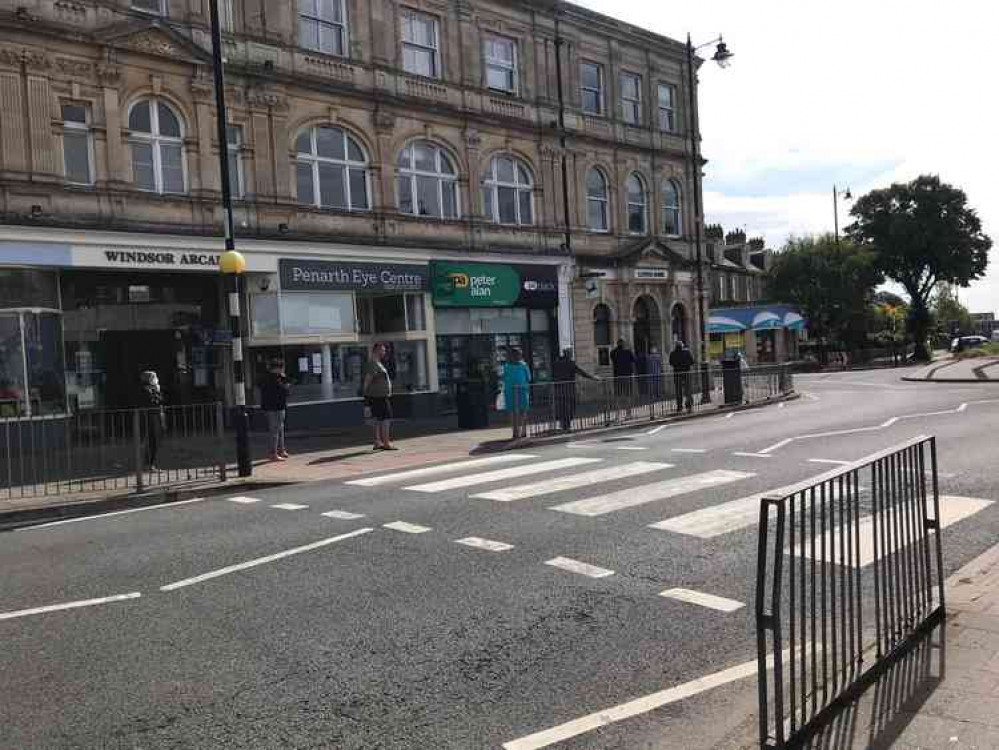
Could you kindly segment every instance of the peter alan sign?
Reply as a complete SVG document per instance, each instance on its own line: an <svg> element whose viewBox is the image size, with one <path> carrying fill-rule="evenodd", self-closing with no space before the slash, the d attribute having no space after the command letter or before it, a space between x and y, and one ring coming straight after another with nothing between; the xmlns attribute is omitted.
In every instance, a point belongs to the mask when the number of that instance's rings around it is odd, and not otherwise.
<svg viewBox="0 0 999 750"><path fill-rule="evenodd" d="M539 265L436 262L432 264L434 305L438 307L508 307L555 308L558 303L558 280L556 267Z"/></svg>
<svg viewBox="0 0 999 750"><path fill-rule="evenodd" d="M382 292L423 292L429 289L429 271L426 266L393 264L346 263L315 260L279 259L280 288L284 291L309 291L326 290Z"/></svg>

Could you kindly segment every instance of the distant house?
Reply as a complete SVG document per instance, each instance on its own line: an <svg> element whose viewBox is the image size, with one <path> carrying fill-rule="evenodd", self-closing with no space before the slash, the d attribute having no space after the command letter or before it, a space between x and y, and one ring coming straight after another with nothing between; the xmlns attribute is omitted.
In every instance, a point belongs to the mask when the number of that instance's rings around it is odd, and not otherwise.
<svg viewBox="0 0 999 750"><path fill-rule="evenodd" d="M806 322L796 308L767 299L766 275L772 263L774 253L767 249L762 238L747 239L745 232L741 230L725 233L721 225L710 225L705 228L707 258L710 268L706 291L711 305L708 324L710 358L715 361L742 352L750 364L766 364L798 359L798 342L803 337Z"/></svg>

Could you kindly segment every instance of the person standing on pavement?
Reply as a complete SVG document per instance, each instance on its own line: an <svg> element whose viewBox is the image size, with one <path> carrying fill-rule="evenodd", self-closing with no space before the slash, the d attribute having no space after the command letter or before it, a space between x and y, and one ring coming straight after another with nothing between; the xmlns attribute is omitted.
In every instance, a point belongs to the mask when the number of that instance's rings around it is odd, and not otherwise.
<svg viewBox="0 0 999 750"><path fill-rule="evenodd" d="M556 417L560 424L562 431L569 431L575 413L577 398L577 386L576 381L577 375L595 381L600 379L578 366L574 359L572 349L567 347L553 365L553 371L555 406Z"/></svg>
<svg viewBox="0 0 999 750"><path fill-rule="evenodd" d="M158 472L157 461L160 438L165 426L165 414L163 410L163 396L156 371L149 370L141 373L140 406L144 411L145 417L146 444L145 457L148 470Z"/></svg>
<svg viewBox="0 0 999 750"><path fill-rule="evenodd" d="M681 412L685 404L687 412L692 412L693 401L691 378L691 371L694 364L693 356L684 342L678 341L668 360L673 371L674 387L676 402L676 411Z"/></svg>
<svg viewBox="0 0 999 750"><path fill-rule="evenodd" d="M648 360L648 372L650 384L650 390L654 398L658 400L661 396L662 392L662 383L663 359L657 347L653 346L651 348Z"/></svg>
<svg viewBox="0 0 999 750"><path fill-rule="evenodd" d="M635 374L636 360L635 356L623 338L620 338L611 353L612 370L615 384L615 395L621 400L626 399L631 393L632 380Z"/></svg>
<svg viewBox="0 0 999 750"><path fill-rule="evenodd" d="M392 417L391 397L392 387L390 376L384 362L388 352L387 346L380 342L372 346L371 357L365 366L362 384L362 392L374 421L374 441L373 450L399 450L390 441L390 424Z"/></svg>
<svg viewBox="0 0 999 750"><path fill-rule="evenodd" d="M279 360L272 360L268 367L268 372L261 386L261 408L266 413L269 431L270 461L285 461L288 457L285 445L285 429L287 402L290 391L290 385L285 373L283 362Z"/></svg>
<svg viewBox="0 0 999 750"><path fill-rule="evenodd" d="M510 351L508 360L504 363L503 374L503 386L504 408L511 414L512 430L512 439L515 441L526 437L526 426L530 402L530 393L531 373L523 358L522 352L515 348Z"/></svg>

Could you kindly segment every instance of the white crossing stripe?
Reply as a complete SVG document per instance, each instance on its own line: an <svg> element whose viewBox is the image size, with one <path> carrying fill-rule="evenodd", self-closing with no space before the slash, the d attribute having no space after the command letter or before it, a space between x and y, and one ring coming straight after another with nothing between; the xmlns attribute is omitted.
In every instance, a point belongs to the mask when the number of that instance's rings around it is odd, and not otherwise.
<svg viewBox="0 0 999 750"><path fill-rule="evenodd" d="M343 520L356 520L365 517L364 514L353 513L351 512L339 510L335 510L322 513L321 516Z"/></svg>
<svg viewBox="0 0 999 750"><path fill-rule="evenodd" d="M660 593L659 596L686 602L725 612L734 612L745 605L741 602L718 596L683 588L673 588Z"/></svg>
<svg viewBox="0 0 999 750"><path fill-rule="evenodd" d="M582 465L600 462L603 459L593 458L570 457L533 464L462 476L422 485L408 486L403 489L420 492L433 493L476 485L490 483L523 476L547 472Z"/></svg>
<svg viewBox="0 0 999 750"><path fill-rule="evenodd" d="M988 500L958 496L940 495L940 529L945 528L969 517L983 510L993 503ZM852 567L864 567L871 564L875 558L874 516L868 516L859 520L860 550L858 557L854 552L854 563ZM841 528L825 533L826 555L830 563L839 563L839 541L844 534ZM878 550L882 558L906 546L906 539L897 537L892 532L891 547L887 550ZM794 553L807 559L811 559L811 538L802 545L796 545ZM821 534L815 538L816 561L821 562L823 558L822 549L823 540ZM887 524L892 522L886 519L893 518L883 512L878 515L885 518ZM833 550L834 538L838 542Z"/></svg>
<svg viewBox="0 0 999 750"><path fill-rule="evenodd" d="M598 567L569 558L563 557L557 557L553 559L545 562L544 564L589 577L594 578L600 578L613 575L614 571Z"/></svg>
<svg viewBox="0 0 999 750"><path fill-rule="evenodd" d="M550 509L573 514L593 517L614 511L726 484L756 476L751 473L726 470L715 470L707 472L637 487L571 502L553 507Z"/></svg>
<svg viewBox="0 0 999 750"><path fill-rule="evenodd" d="M760 502L763 497L784 497L789 490L798 485L792 485L759 493L664 520L650 525L649 527L707 539L725 534L757 524L759 520ZM833 483L832 497L838 497L839 483ZM805 482L817 481L829 474L821 474ZM862 491L864 487L856 487Z"/></svg>
<svg viewBox="0 0 999 750"><path fill-rule="evenodd" d="M674 448L670 451L675 453L696 454L703 454L707 452L707 449L682 448Z"/></svg>
<svg viewBox="0 0 999 750"><path fill-rule="evenodd" d="M228 498L226 499L230 502L241 504L252 504L256 503L261 502L262 499L250 497L241 496L237 497Z"/></svg>
<svg viewBox="0 0 999 750"><path fill-rule="evenodd" d="M615 450L634 451L643 451L648 450L648 446L615 446Z"/></svg>
<svg viewBox="0 0 999 750"><path fill-rule="evenodd" d="M134 592L127 594L117 595L94 599L71 602L15 611L0 614L0 620L16 619L22 617L59 611L88 607L108 603L140 598L141 592Z"/></svg>
<svg viewBox="0 0 999 750"><path fill-rule="evenodd" d="M351 485L370 487L397 482L407 481L437 474L450 473L470 469L474 469L495 464L509 463L537 458L537 455L518 453L508 453L479 459L420 468L379 476L347 481L346 484Z"/></svg>
<svg viewBox="0 0 999 750"><path fill-rule="evenodd" d="M672 463L633 462L621 465L579 473L523 485L496 490L474 495L472 497L507 502L544 495L652 472L672 468Z"/></svg>
<svg viewBox="0 0 999 750"><path fill-rule="evenodd" d="M411 534L419 534L431 531L429 527L422 526L401 521L397 521L395 522L387 523L383 525L385 528Z"/></svg>
<svg viewBox="0 0 999 750"><path fill-rule="evenodd" d="M466 546L494 552L499 552L506 551L513 549L514 545L509 544L497 541L490 540L477 537L467 537L462 539L456 540L456 544L461 544Z"/></svg>
<svg viewBox="0 0 999 750"><path fill-rule="evenodd" d="M842 460L819 458L810 458L807 462L814 463L824 464L839 465L848 465L853 462Z"/></svg>
<svg viewBox="0 0 999 750"><path fill-rule="evenodd" d="M734 456L756 458L772 458L772 456L768 454L764 453L742 452L733 452L732 455Z"/></svg>
<svg viewBox="0 0 999 750"><path fill-rule="evenodd" d="M281 503L272 505L270 507L277 509L293 511L298 510L306 509L310 506L307 505L291 503Z"/></svg>

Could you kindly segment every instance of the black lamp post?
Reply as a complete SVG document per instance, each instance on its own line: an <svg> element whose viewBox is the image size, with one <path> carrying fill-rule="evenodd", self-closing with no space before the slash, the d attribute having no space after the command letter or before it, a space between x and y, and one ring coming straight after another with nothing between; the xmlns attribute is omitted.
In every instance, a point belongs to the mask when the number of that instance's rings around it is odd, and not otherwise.
<svg viewBox="0 0 999 750"><path fill-rule="evenodd" d="M234 403L231 414L235 430L238 474L241 478L252 475L252 463L249 448L249 419L246 407L240 298L240 280L246 266L244 257L235 250L233 211L228 156L227 112L225 98L221 27L217 0L209 0L210 14L219 154L225 245L225 251L220 258L220 271L225 275L232 341L234 390Z"/></svg>
<svg viewBox="0 0 999 750"><path fill-rule="evenodd" d="M699 133L694 71L696 50L717 43L716 50L712 58L721 68L726 68L733 56L720 36L695 48L688 33L687 44L688 84L688 103L690 114L690 142L693 165L693 185L695 246L697 270L697 304L700 329L700 360L702 392L702 403L710 403L711 399L709 378L707 321L705 311L705 299L703 262L702 255L702 222L700 200L700 183L701 169L699 149Z"/></svg>
<svg viewBox="0 0 999 750"><path fill-rule="evenodd" d="M839 235L838 212L838 204L839 196L837 191L837 187L834 183L833 188L834 225L834 234L836 246L839 247ZM852 194L848 187L842 197L845 200L852 200Z"/></svg>

